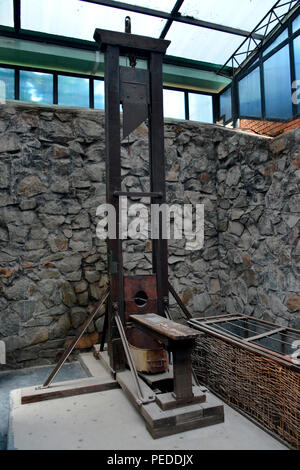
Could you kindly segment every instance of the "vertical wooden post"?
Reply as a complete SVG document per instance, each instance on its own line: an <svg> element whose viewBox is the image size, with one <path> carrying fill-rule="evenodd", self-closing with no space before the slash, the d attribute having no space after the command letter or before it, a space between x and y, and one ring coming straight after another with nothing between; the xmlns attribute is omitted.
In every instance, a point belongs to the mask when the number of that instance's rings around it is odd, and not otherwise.
<svg viewBox="0 0 300 470"><path fill-rule="evenodd" d="M185 341L178 343L172 347L173 357L174 381L174 396L177 400L182 399L187 399L193 397L192 379L192 361L191 356L193 348L193 341Z"/></svg>
<svg viewBox="0 0 300 470"><path fill-rule="evenodd" d="M119 198L114 196L114 191L121 191L121 163L120 132L120 83L119 60L120 52L118 46L108 45L105 54L105 85L106 127L106 150L107 166L106 164L107 203L114 206L116 213L116 240L109 239L107 244L108 246L108 266L111 292L109 306L109 316L108 345L110 360L110 365L114 371L125 369L125 355L123 349L122 344L114 318L113 309L118 309L120 318L124 323L124 284L123 273L122 242L119 237Z"/></svg>
<svg viewBox="0 0 300 470"><path fill-rule="evenodd" d="M162 194L162 198L152 198L152 204L166 204L165 169L164 138L163 97L163 81L162 72L163 54L159 53L151 53L149 62L150 78L151 107L149 119L150 127L149 137L150 141L150 160L151 182L151 192L158 192ZM163 233L162 220L160 220L159 235L159 239L152 241L153 245L152 248L153 270L157 277L158 299L158 314L164 316L164 310L168 300L168 241L162 239Z"/></svg>

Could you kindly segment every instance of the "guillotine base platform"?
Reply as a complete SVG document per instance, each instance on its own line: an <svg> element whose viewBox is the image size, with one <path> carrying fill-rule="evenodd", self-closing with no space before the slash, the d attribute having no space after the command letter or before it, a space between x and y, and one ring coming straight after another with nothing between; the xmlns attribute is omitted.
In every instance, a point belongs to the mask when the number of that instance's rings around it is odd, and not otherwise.
<svg viewBox="0 0 300 470"><path fill-rule="evenodd" d="M224 423L166 437L153 441L147 430L142 417L131 403L117 382L113 380L101 363L90 353L80 353L78 360L86 373L87 378L83 379L70 380L70 376L62 372L62 380L68 381L69 395L57 399L52 393L52 400L48 397L47 401L32 402L25 405L21 405L21 393L28 394L28 389L20 389L20 384L32 384L31 375L23 371L15 374L22 376L22 382L15 382L11 395L7 450L109 450L113 453L117 450L169 450L173 451L203 450L289 450L248 419L222 402L210 392L206 393L208 403L214 406L224 405L226 419ZM87 381L113 382L116 389L70 396L71 390L77 390L81 380ZM54 382L48 389L65 395L65 391L59 382ZM42 367L39 375L42 381L45 373ZM2 380L4 386L5 376Z"/></svg>
<svg viewBox="0 0 300 470"><path fill-rule="evenodd" d="M206 399L205 403L194 403L171 409L163 409L165 403L172 403L172 394L166 391L161 393L160 386L163 390L169 382L173 380L172 368L166 373L153 376L146 376L140 375L140 382L144 395L150 398L149 403L141 403L137 398L136 388L130 369L114 373L109 366L109 358L106 351L99 352L100 346L95 346L94 351L94 359L99 359L86 370L90 378L73 381L53 383L50 387L45 388L39 387L30 387L20 390L20 404L23 405L56 399L102 392L121 388L143 418L147 428L153 439L156 439L217 424L224 423L224 407L222 402L202 388L199 393L199 401ZM197 400L197 387L195 387L195 394ZM94 368L91 372L90 367Z"/></svg>
<svg viewBox="0 0 300 470"><path fill-rule="evenodd" d="M194 403L174 407L168 404L172 403L172 393L167 391L163 391L173 379L172 366L168 372L154 376L144 376L140 374L140 383L142 387L144 396L149 397L149 403L142 403L137 397L137 393L134 381L130 370L113 373L110 368L108 355L106 351L100 352L96 346L94 354L105 368L110 371L119 385L143 418L147 428L153 439L156 439L200 428L222 423L224 422L224 407L222 403L210 394L204 395L205 390L195 386L194 389L196 399ZM169 405L171 409L167 409Z"/></svg>

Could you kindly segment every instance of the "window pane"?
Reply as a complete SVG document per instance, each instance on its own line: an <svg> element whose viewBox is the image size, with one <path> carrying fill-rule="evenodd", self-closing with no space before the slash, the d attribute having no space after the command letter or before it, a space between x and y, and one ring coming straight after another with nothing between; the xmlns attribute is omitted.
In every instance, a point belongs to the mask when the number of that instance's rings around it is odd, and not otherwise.
<svg viewBox="0 0 300 470"><path fill-rule="evenodd" d="M290 70L290 65L289 46L286 46L270 58L264 63L265 94L266 104L266 118L281 118L283 119L292 117L291 77Z"/></svg>
<svg viewBox="0 0 300 470"><path fill-rule="evenodd" d="M0 0L0 23L1 25L13 27L14 26L13 9L13 0Z"/></svg>
<svg viewBox="0 0 300 470"><path fill-rule="evenodd" d="M225 117L225 122L228 122L232 117L232 103L231 86L227 91L222 94L220 98L220 118Z"/></svg>
<svg viewBox="0 0 300 470"><path fill-rule="evenodd" d="M261 117L261 93L260 74L260 70L261 69L257 68L239 82L239 92L240 116Z"/></svg>
<svg viewBox="0 0 300 470"><path fill-rule="evenodd" d="M100 5L89 3L79 0L22 0L22 16L21 20L22 28L37 31L92 41L95 29L100 28L121 32L125 32L125 16L130 15L132 24L132 33L148 36L159 37L162 30L166 22L166 20Z"/></svg>
<svg viewBox="0 0 300 470"><path fill-rule="evenodd" d="M94 82L94 105L95 109L105 109L105 96L104 85L104 81L96 80Z"/></svg>
<svg viewBox="0 0 300 470"><path fill-rule="evenodd" d="M287 39L288 39L288 30L286 29L269 47L265 50L263 54L264 56L268 54L274 49L278 46L284 41Z"/></svg>
<svg viewBox="0 0 300 470"><path fill-rule="evenodd" d="M190 120L209 123L213 123L213 110L212 97L204 95L192 93L189 93L189 114Z"/></svg>
<svg viewBox="0 0 300 470"><path fill-rule="evenodd" d="M299 85L297 82L296 86L297 88L297 93L295 97L296 101L295 104L298 104L298 112L300 112L300 94L298 90L300 90L300 36L298 36L294 41L294 46L295 62L295 66L296 80L299 81Z"/></svg>
<svg viewBox="0 0 300 470"><path fill-rule="evenodd" d="M293 33L297 32L300 28L300 16L299 16L294 20L293 25Z"/></svg>
<svg viewBox="0 0 300 470"><path fill-rule="evenodd" d="M20 100L25 101L31 101L41 103L46 103L53 104L53 75L51 74L27 71L20 71Z"/></svg>
<svg viewBox="0 0 300 470"><path fill-rule="evenodd" d="M3 103L3 100L8 99L14 99L14 70L10 69L2 68L0 68L0 99Z"/></svg>
<svg viewBox="0 0 300 470"><path fill-rule="evenodd" d="M58 104L68 106L89 107L89 79L81 78L77 77L63 76L58 76Z"/></svg>
<svg viewBox="0 0 300 470"><path fill-rule="evenodd" d="M184 93L179 91L171 90L163 90L164 106L164 117L166 118L181 119L185 119L185 102Z"/></svg>

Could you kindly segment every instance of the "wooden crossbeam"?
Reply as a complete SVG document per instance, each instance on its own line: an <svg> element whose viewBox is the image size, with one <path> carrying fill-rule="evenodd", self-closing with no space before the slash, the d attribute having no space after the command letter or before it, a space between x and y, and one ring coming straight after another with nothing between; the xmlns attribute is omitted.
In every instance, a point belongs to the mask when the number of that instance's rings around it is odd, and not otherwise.
<svg viewBox="0 0 300 470"><path fill-rule="evenodd" d="M26 404L55 399L91 393L101 392L115 389L120 387L114 379L97 377L93 377L91 378L81 379L73 381L60 382L45 388L41 387L29 387L21 390L21 404Z"/></svg>

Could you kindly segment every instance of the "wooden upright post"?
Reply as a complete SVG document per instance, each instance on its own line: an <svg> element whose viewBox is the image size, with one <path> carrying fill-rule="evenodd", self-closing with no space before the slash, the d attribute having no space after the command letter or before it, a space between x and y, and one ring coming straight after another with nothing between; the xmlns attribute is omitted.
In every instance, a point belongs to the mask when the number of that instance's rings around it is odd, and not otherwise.
<svg viewBox="0 0 300 470"><path fill-rule="evenodd" d="M150 124L150 157L151 179L151 192L159 192L163 195L159 198L152 198L152 204L157 204L161 205L166 203L165 163L164 142L163 94L163 79L162 74L163 54L159 53L151 53L149 62L150 74L151 109L149 122ZM168 303L168 241L163 238L163 221L161 217L159 224L159 235L158 239L152 241L152 248L153 270L157 276L158 302L158 310L159 314L164 316L165 307Z"/></svg>
<svg viewBox="0 0 300 470"><path fill-rule="evenodd" d="M121 175L120 122L120 75L119 58L120 54L119 47L115 45L108 45L106 50L105 59L105 94L106 116L105 126L106 132L106 171L107 203L115 207L116 215L116 239L109 238L107 243L108 253L108 266L110 285L110 301L108 307L109 322L108 323L108 346L111 368L116 371L121 370L125 368L125 356L122 344L114 318L114 309L118 310L121 319L124 320L124 282L123 273L122 242L119 237L119 199L114 196L115 191L121 191Z"/></svg>

